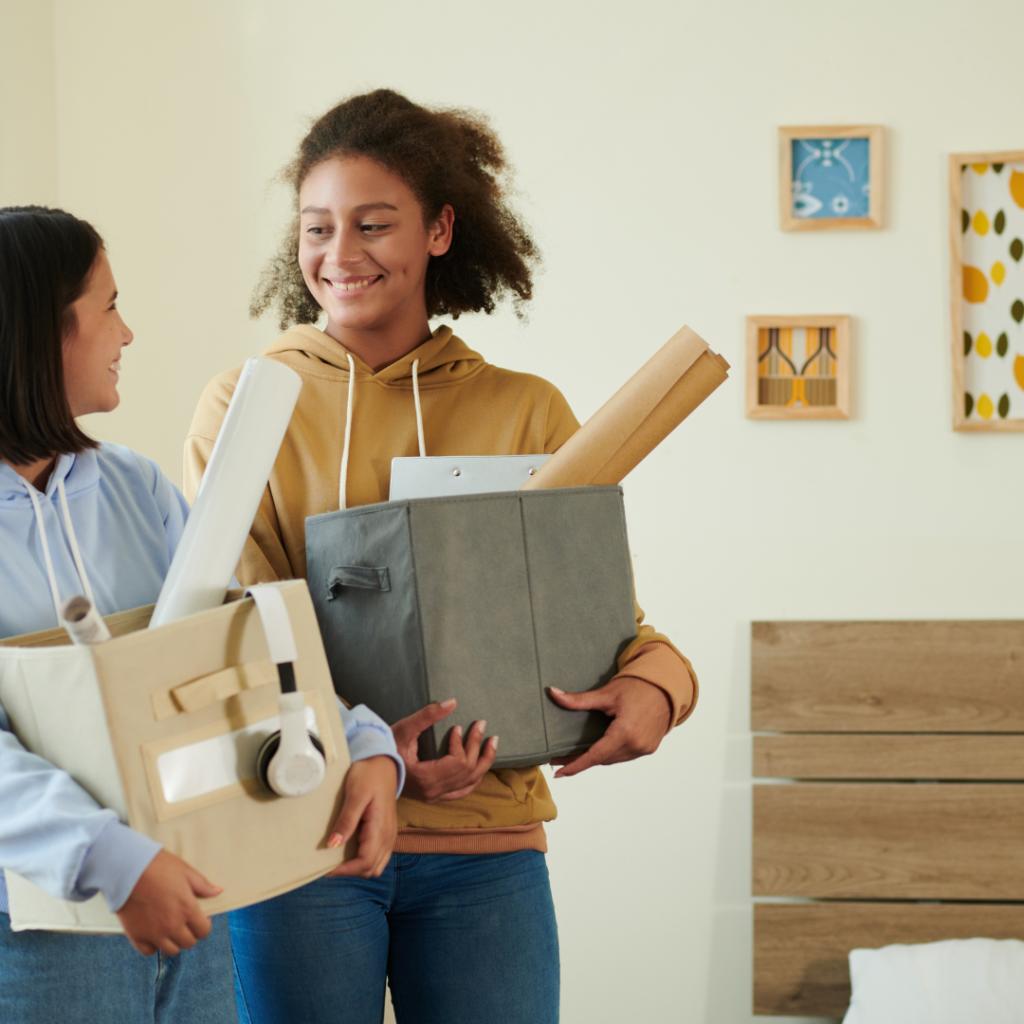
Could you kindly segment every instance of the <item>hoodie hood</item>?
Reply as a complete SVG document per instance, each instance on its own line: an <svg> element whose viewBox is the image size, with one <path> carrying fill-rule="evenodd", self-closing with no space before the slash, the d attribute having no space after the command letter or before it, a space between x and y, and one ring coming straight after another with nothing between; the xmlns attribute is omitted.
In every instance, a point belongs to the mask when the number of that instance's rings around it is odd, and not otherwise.
<svg viewBox="0 0 1024 1024"><path fill-rule="evenodd" d="M426 341L396 361L376 372L359 357L312 325L300 325L290 329L267 348L261 355L275 358L301 373L308 373L330 380L349 381L348 357L354 360L357 380L368 378L379 385L412 388L413 363L418 360L419 386L424 389L464 380L480 372L487 364L481 355L472 350L445 325L438 327Z"/></svg>
<svg viewBox="0 0 1024 1024"><path fill-rule="evenodd" d="M64 482L65 491L69 498L76 497L96 488L100 475L99 463L96 450L90 449L78 454L66 454L59 456L43 493L54 502L60 480ZM19 510L32 514L32 505L25 481L16 470L5 462L0 462L0 513L6 510Z"/></svg>

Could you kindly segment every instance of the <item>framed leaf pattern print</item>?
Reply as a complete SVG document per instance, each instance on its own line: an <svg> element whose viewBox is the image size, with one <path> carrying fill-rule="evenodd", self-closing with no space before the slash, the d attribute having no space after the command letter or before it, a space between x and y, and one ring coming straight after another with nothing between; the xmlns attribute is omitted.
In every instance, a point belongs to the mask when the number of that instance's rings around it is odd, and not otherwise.
<svg viewBox="0 0 1024 1024"><path fill-rule="evenodd" d="M951 155L950 160L950 222L954 429L965 431L1024 431L1024 151Z"/></svg>

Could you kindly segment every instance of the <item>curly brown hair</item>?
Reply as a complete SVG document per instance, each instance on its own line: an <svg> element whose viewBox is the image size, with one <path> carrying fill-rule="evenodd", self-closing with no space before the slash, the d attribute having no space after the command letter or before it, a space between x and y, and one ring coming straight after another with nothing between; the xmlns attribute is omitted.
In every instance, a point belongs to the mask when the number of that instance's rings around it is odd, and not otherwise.
<svg viewBox="0 0 1024 1024"><path fill-rule="evenodd" d="M322 312L305 283L298 261L298 192L312 168L331 158L358 155L368 157L399 175L420 202L425 224L434 223L447 203L456 211L452 241L445 255L429 257L425 285L428 317L481 311L490 314L509 292L517 315L522 316L524 303L532 297L532 270L540 260L536 245L509 203L508 164L499 141L483 116L463 109L425 109L393 90L382 89L346 99L317 120L300 144L298 156L280 175L296 194L296 212L277 253L268 263L252 298L249 315L256 317L276 306L282 331L295 324L316 323Z"/></svg>

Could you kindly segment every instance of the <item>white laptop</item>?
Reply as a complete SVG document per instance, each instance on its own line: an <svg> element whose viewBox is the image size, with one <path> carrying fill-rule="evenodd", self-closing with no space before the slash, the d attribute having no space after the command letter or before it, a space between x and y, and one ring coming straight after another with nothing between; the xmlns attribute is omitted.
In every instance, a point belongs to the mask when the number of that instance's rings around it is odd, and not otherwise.
<svg viewBox="0 0 1024 1024"><path fill-rule="evenodd" d="M391 468L390 500L432 497L447 497L517 490L549 459L549 454L532 455L456 457L397 457L392 459Z"/></svg>

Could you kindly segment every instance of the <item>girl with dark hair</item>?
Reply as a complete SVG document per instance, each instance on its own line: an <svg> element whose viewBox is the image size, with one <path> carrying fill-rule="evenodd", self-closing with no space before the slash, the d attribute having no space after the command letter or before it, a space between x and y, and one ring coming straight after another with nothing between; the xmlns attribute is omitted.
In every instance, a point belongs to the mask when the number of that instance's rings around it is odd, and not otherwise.
<svg viewBox="0 0 1024 1024"><path fill-rule="evenodd" d="M76 417L117 407L121 352L134 338L116 309L117 290L101 237L90 225L58 209L0 208L0 593L0 639L53 627L62 598L87 592L103 615L153 603L158 595L188 515L187 502L153 462L127 448L93 441L75 423ZM229 1024L236 1020L227 920L206 916L200 901L221 891L182 860L119 821L64 772L21 746L0 706L0 864L62 899L85 900L101 892L127 936L11 930L6 885L0 872L0 1019L7 1024L121 1024ZM363 830L377 837L368 871L391 851L388 814L394 806L396 754L390 731L364 708L359 715L347 711L346 732L359 763L349 777L342 814L346 829L371 816L376 822Z"/></svg>
<svg viewBox="0 0 1024 1024"><path fill-rule="evenodd" d="M284 175L296 197L296 216L254 295L253 315L275 307L285 333L264 352L302 374L303 390L237 571L244 584L305 576L305 517L388 499L391 457L417 455L502 455L553 452L579 427L563 396L543 379L490 366L442 324L431 333L429 318L492 310L507 295L518 309L530 299L537 252L530 236L509 205L502 146L483 118L458 110L429 110L385 89L342 102L314 123ZM241 1015L258 1024L287 1020L379 1024L388 978L399 1024L478 1019L493 1024L549 1024L558 1018L558 943L546 866L544 824L556 810L539 768L491 771L499 737L484 738L486 723L477 721L464 736L455 728L447 755L424 763L417 758L418 736L452 711L455 702L446 700L392 725L409 777L400 803L397 851L379 879L326 879L230 916ZM551 691L566 708L599 708L614 719L602 741L558 771L563 776L651 753L693 707L697 689L687 663L666 638L641 625L638 637L620 657L619 674L602 690L576 695ZM200 401L186 447L186 492L196 492L240 371L236 369L214 378Z"/></svg>

